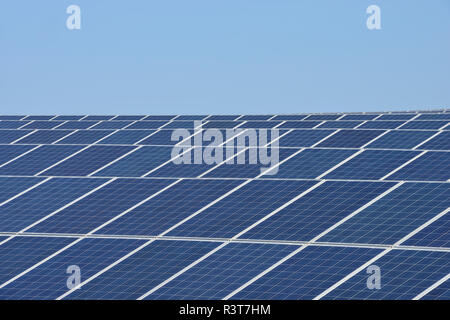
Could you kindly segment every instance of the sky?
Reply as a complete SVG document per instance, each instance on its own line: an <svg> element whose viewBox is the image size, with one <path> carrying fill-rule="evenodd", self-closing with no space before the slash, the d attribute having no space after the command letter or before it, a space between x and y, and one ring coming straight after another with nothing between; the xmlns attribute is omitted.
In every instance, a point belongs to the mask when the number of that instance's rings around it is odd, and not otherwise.
<svg viewBox="0 0 450 320"><path fill-rule="evenodd" d="M324 112L393 111L442 108L450 106L450 0L250 0L178 0L164 1L142 0L33 0L1 1L0 8L0 114L267 114ZM381 12L381 30L368 30L366 8L371 5L379 5ZM68 30L66 8L75 4L81 8L81 30Z"/></svg>

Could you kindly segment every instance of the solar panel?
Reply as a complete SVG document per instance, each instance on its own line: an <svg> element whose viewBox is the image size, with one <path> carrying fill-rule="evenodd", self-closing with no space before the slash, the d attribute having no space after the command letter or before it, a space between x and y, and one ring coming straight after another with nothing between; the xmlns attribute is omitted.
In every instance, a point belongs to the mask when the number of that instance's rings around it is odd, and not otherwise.
<svg viewBox="0 0 450 320"><path fill-rule="evenodd" d="M450 249L450 205L449 110L432 111L269 115L38 115L34 116L0 115L0 299L391 299L449 299ZM69 285L68 267L81 269L81 291ZM368 279L377 267L381 272L381 286L370 287ZM206 138L209 128L223 137L215 146ZM175 129L182 129L187 136L175 141L170 140ZM202 131L194 131L195 121L202 121ZM240 128L228 138L226 129ZM267 131L269 139L260 141Z"/></svg>

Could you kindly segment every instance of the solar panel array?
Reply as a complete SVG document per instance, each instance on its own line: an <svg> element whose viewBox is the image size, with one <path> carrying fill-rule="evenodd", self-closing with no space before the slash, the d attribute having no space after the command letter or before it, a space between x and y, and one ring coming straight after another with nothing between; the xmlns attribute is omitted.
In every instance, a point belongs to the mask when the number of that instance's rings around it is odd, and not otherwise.
<svg viewBox="0 0 450 320"><path fill-rule="evenodd" d="M415 112L274 115L82 116L0 116L0 299L450 299L450 183L450 110ZM181 143L194 143L194 122L202 119L203 129L252 128L279 129L279 171L273 175L261 173L260 166L248 164L173 164L171 153L176 142L170 140L173 129L188 129L191 136ZM367 268L378 267L381 273L381 287L368 289L371 273ZM69 288L70 266L77 266L81 271L80 287ZM249 157L251 146L242 151ZM205 146L192 146L202 152Z"/></svg>

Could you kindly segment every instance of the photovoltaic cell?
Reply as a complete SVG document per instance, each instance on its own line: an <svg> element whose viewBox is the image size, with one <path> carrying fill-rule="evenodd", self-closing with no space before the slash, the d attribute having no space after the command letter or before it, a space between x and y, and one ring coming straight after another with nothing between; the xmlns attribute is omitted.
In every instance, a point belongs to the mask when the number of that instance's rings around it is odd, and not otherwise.
<svg viewBox="0 0 450 320"><path fill-rule="evenodd" d="M0 214L1 218L0 229L1 232L18 232L66 205L99 186L107 180L100 179L89 179L71 178L67 179L55 178L44 183L2 206Z"/></svg>
<svg viewBox="0 0 450 320"><path fill-rule="evenodd" d="M128 129L157 129L161 127L167 123L166 121L139 121L135 123L126 128Z"/></svg>
<svg viewBox="0 0 450 320"><path fill-rule="evenodd" d="M335 129L344 128L353 128L362 123L362 121L326 121L317 128L331 128Z"/></svg>
<svg viewBox="0 0 450 320"><path fill-rule="evenodd" d="M446 214L404 242L405 245L415 246L438 247L450 247L450 215Z"/></svg>
<svg viewBox="0 0 450 320"><path fill-rule="evenodd" d="M32 121L27 125L22 128L27 129L51 129L56 127L65 122L61 121Z"/></svg>
<svg viewBox="0 0 450 320"><path fill-rule="evenodd" d="M450 113L441 113L439 114L422 114L417 118L415 119L420 120L450 120Z"/></svg>
<svg viewBox="0 0 450 320"><path fill-rule="evenodd" d="M411 149L427 139L437 132L433 131L416 131L401 130L397 131L391 131L369 144L366 148L395 149Z"/></svg>
<svg viewBox="0 0 450 320"><path fill-rule="evenodd" d="M0 256L0 285L4 283L20 273L31 267L35 264L62 248L72 241L71 239L63 238L27 237L17 237L1 245Z"/></svg>
<svg viewBox="0 0 450 320"><path fill-rule="evenodd" d="M35 146L14 145L0 145L0 166L13 159L28 151L34 147Z"/></svg>
<svg viewBox="0 0 450 320"><path fill-rule="evenodd" d="M26 177L28 178L16 177L0 177L0 204L15 196L36 184L44 180L44 178Z"/></svg>
<svg viewBox="0 0 450 320"><path fill-rule="evenodd" d="M184 180L161 193L140 206L101 229L96 233L103 234L122 234L145 235L158 235L165 231L226 193L239 185L243 181L227 180Z"/></svg>
<svg viewBox="0 0 450 320"><path fill-rule="evenodd" d="M376 197L394 185L389 183L367 182L346 182L328 181L302 197L246 233L240 238L251 239L278 240L301 241L309 241L320 234Z"/></svg>
<svg viewBox="0 0 450 320"><path fill-rule="evenodd" d="M450 177L450 152L438 152L428 151L426 154L415 160L389 177L390 179L399 180L429 181L447 181Z"/></svg>
<svg viewBox="0 0 450 320"><path fill-rule="evenodd" d="M31 115L24 118L27 120L49 120L53 118L54 118L54 116L42 115Z"/></svg>
<svg viewBox="0 0 450 320"><path fill-rule="evenodd" d="M67 121L67 122L58 127L58 129L86 129L91 127L98 123L98 121Z"/></svg>
<svg viewBox="0 0 450 320"><path fill-rule="evenodd" d="M380 150L366 150L350 160L324 176L325 179L338 179L371 180L375 180L380 179L409 160L421 153L418 151L410 151Z"/></svg>
<svg viewBox="0 0 450 320"><path fill-rule="evenodd" d="M359 243L388 244L392 244L399 240L415 229L446 209L450 206L450 199L448 195L450 191L448 184L428 183L405 183L359 213L324 236L321 241L330 242Z"/></svg>
<svg viewBox="0 0 450 320"><path fill-rule="evenodd" d="M123 121L121 120L128 121L132 121L141 120L146 117L143 115L121 115L123 116L118 116L113 119L116 121Z"/></svg>
<svg viewBox="0 0 450 320"><path fill-rule="evenodd" d="M450 280L447 280L424 296L421 300L450 300Z"/></svg>
<svg viewBox="0 0 450 320"><path fill-rule="evenodd" d="M290 120L302 120L308 116L306 115L278 115L271 119L274 120L283 120L281 121Z"/></svg>
<svg viewBox="0 0 450 320"><path fill-rule="evenodd" d="M365 121L367 120L371 120L379 116L379 114L348 114L341 118L341 120L361 120Z"/></svg>
<svg viewBox="0 0 450 320"><path fill-rule="evenodd" d="M420 146L420 149L433 150L450 150L450 131L446 131L441 133L430 140L424 144Z"/></svg>
<svg viewBox="0 0 450 320"><path fill-rule="evenodd" d="M167 121L171 120L177 116L171 115L155 115L151 116L148 116L142 120L148 120Z"/></svg>
<svg viewBox="0 0 450 320"><path fill-rule="evenodd" d="M39 130L24 138L17 142L19 144L50 144L64 137L74 131L68 130Z"/></svg>
<svg viewBox="0 0 450 320"><path fill-rule="evenodd" d="M269 128L267 129L273 128L281 123L281 121L247 121L247 122L240 126L240 128Z"/></svg>
<svg viewBox="0 0 450 320"><path fill-rule="evenodd" d="M129 179L118 179L84 198L73 205L67 208L30 229L30 232L59 233L87 233L134 206L170 184L172 181L162 180L149 180L141 179L137 180ZM83 179L87 181L92 179Z"/></svg>
<svg viewBox="0 0 450 320"><path fill-rule="evenodd" d="M279 147L309 147L328 136L335 131L333 130L294 130L279 139Z"/></svg>
<svg viewBox="0 0 450 320"><path fill-rule="evenodd" d="M302 151L285 162L279 165L278 171L276 174L270 175L274 171L268 171L270 173L262 178L292 178L313 179L317 177L341 162L356 152L356 150L328 149L307 149Z"/></svg>
<svg viewBox="0 0 450 320"><path fill-rule="evenodd" d="M67 271L68 266L75 265L80 268L82 279L87 279L141 245L146 241L141 240L111 239L83 239L83 240L41 265L31 271L0 290L0 299L37 299L54 300L67 291L67 279L69 275ZM71 242L77 239L66 239Z"/></svg>
<svg viewBox="0 0 450 320"><path fill-rule="evenodd" d="M195 217L184 223L169 233L168 235L175 236L230 238L236 235L257 221L281 206L314 185L315 183L311 181L302 181L254 180L212 206Z"/></svg>
<svg viewBox="0 0 450 320"><path fill-rule="evenodd" d="M0 144L7 144L13 142L18 139L33 131L29 130L6 130L0 129Z"/></svg>
<svg viewBox="0 0 450 320"><path fill-rule="evenodd" d="M401 127L401 129L439 129L446 125L449 121L410 121Z"/></svg>
<svg viewBox="0 0 450 320"><path fill-rule="evenodd" d="M68 121L75 120L79 120L85 116L81 115L77 116L75 115L61 115L54 118L54 120Z"/></svg>
<svg viewBox="0 0 450 320"><path fill-rule="evenodd" d="M92 115L84 118L82 119L84 120L91 121L89 120L96 121L109 120L113 118L114 118L114 116L102 115Z"/></svg>
<svg viewBox="0 0 450 320"><path fill-rule="evenodd" d="M319 121L328 120L335 120L341 117L343 115L337 114L326 114L322 115L310 115L304 119L307 120L321 120Z"/></svg>
<svg viewBox="0 0 450 320"><path fill-rule="evenodd" d="M0 121L0 129L16 129L26 125L28 123L30 123L30 121Z"/></svg>
<svg viewBox="0 0 450 320"><path fill-rule="evenodd" d="M379 121L378 119L373 121L369 121L361 125L359 128L364 129L394 129L405 123L405 121Z"/></svg>
<svg viewBox="0 0 450 320"><path fill-rule="evenodd" d="M100 141L96 142L99 144L134 144L138 142L151 134L155 132L155 130L120 130L105 138Z"/></svg>
<svg viewBox="0 0 450 320"><path fill-rule="evenodd" d="M385 114L378 118L377 117L377 121L382 120L409 120L416 116L416 114Z"/></svg>
<svg viewBox="0 0 450 320"><path fill-rule="evenodd" d="M131 124L133 122L131 121L118 121L112 120L110 121L102 121L95 125L92 129L121 129Z"/></svg>
<svg viewBox="0 0 450 320"><path fill-rule="evenodd" d="M278 169L278 163L284 160L299 150L297 149L289 149L273 148L267 147L269 148L252 148L245 151L230 160L234 163L224 163L219 166L205 175L205 177L220 178L255 178L263 172L266 172L268 177L278 178L278 174L282 168ZM266 155L266 151L269 158L268 163L263 164L257 159L261 159L261 153ZM245 156L245 161L239 162L239 156ZM278 160L275 154L278 150Z"/></svg>
<svg viewBox="0 0 450 320"><path fill-rule="evenodd" d="M281 300L292 299L312 299L358 267L378 254L380 250L375 249L344 247L332 247L318 246L316 247L308 247L303 250L271 271L254 282L232 297L232 299L277 299ZM365 287L366 283L365 280L361 285Z"/></svg>
<svg viewBox="0 0 450 320"><path fill-rule="evenodd" d="M147 299L187 299L191 300L200 299L222 299L248 281L296 249L296 246L261 244L230 243L209 257L147 297Z"/></svg>
<svg viewBox="0 0 450 320"><path fill-rule="evenodd" d="M115 266L100 276L83 286L81 290L76 290L64 299L136 299L174 274L181 270L219 245L219 244L212 242L172 241L155 241L138 252Z"/></svg>
<svg viewBox="0 0 450 320"><path fill-rule="evenodd" d="M58 176L85 176L92 173L134 149L136 147L128 146L106 146L94 145L53 167L42 173L43 175ZM0 168L0 171L4 168Z"/></svg>
<svg viewBox="0 0 450 320"><path fill-rule="evenodd" d="M342 130L320 143L317 147L352 148L358 148L366 144L384 132L380 130L359 130Z"/></svg>
<svg viewBox="0 0 450 320"><path fill-rule="evenodd" d="M387 299L391 300L404 299L411 299L432 285L450 272L450 268L448 264L450 257L450 253L446 252L412 251L408 250L393 250L373 263L380 268L381 274L381 285L380 289L369 290L366 285L368 275L365 269L363 270L324 297L326 299Z"/></svg>
<svg viewBox="0 0 450 320"><path fill-rule="evenodd" d="M5 165L0 168L0 175L34 175L44 170L52 165L78 151L83 147L79 146L67 146L47 145L43 145L27 154Z"/></svg>
<svg viewBox="0 0 450 320"><path fill-rule="evenodd" d="M0 116L0 120L19 120L25 117L26 116L16 115L2 115L4 116Z"/></svg>
<svg viewBox="0 0 450 320"><path fill-rule="evenodd" d="M278 128L286 128L290 129L303 128L313 128L320 124L322 122L318 121L286 121L286 122L279 126Z"/></svg>
<svg viewBox="0 0 450 320"><path fill-rule="evenodd" d="M261 121L268 120L274 116L272 115L245 115L238 120L248 120L254 120Z"/></svg>
<svg viewBox="0 0 450 320"><path fill-rule="evenodd" d="M114 132L111 130L80 130L63 139L57 142L57 144L92 144L101 139Z"/></svg>
<svg viewBox="0 0 450 320"><path fill-rule="evenodd" d="M114 163L106 167L102 170L96 173L95 176L139 177L142 176L151 170L171 160L171 153L172 149L171 147L151 146L145 146Z"/></svg>

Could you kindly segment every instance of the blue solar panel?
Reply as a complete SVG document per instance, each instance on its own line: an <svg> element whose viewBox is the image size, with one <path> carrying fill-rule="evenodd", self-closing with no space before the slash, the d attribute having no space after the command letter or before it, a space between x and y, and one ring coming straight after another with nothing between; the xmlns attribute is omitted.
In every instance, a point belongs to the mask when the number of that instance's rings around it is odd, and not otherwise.
<svg viewBox="0 0 450 320"><path fill-rule="evenodd" d="M415 117L417 115L415 114L386 114L382 115L378 118L375 120L409 120Z"/></svg>
<svg viewBox="0 0 450 320"><path fill-rule="evenodd" d="M278 128L286 128L290 129L303 128L313 128L322 123L318 121L286 121L286 122L279 126Z"/></svg>
<svg viewBox="0 0 450 320"><path fill-rule="evenodd" d="M435 131L391 131L366 146L366 148L394 149L411 149L424 141L436 133ZM422 147L419 149L423 149Z"/></svg>
<svg viewBox="0 0 450 320"><path fill-rule="evenodd" d="M29 232L60 233L87 233L152 195L165 187L171 183L171 181L159 179L160 180L148 180L142 179L138 180L128 179L119 179L107 185L62 211L31 228ZM89 181L90 179L83 179Z"/></svg>
<svg viewBox="0 0 450 320"><path fill-rule="evenodd" d="M281 121L290 120L302 120L308 116L306 115L278 115L274 117L273 116L272 120L283 120Z"/></svg>
<svg viewBox="0 0 450 320"><path fill-rule="evenodd" d="M434 289L427 294L421 299L423 300L450 300L450 280L447 280L439 286Z"/></svg>
<svg viewBox="0 0 450 320"><path fill-rule="evenodd" d="M177 184L140 206L98 231L99 234L124 234L147 235L157 235L165 231L218 198L227 192L238 186L243 181L227 180L184 180Z"/></svg>
<svg viewBox="0 0 450 320"><path fill-rule="evenodd" d="M269 148L265 149L260 148L259 150L255 148L252 148L231 159L234 162L232 164L225 162L218 167L206 174L205 177L224 178L253 178L259 175L264 171L266 171L274 165L275 169L271 169L270 173L274 173L269 177L279 177L275 174L278 167L276 163L270 164L272 163L262 164L256 161L256 164L251 164L250 159L254 159L259 156L259 151L266 150L271 158L274 151L274 158L276 158L275 154L278 150L278 158L281 162L299 150L297 149L273 149ZM239 156L245 157L244 163L239 163Z"/></svg>
<svg viewBox="0 0 450 320"><path fill-rule="evenodd" d="M314 182L308 181L287 181L255 180L242 187L234 193L210 207L205 211L176 228L167 235L176 236L203 237L226 238L230 238L242 231L257 221L273 211L310 187L314 185Z"/></svg>
<svg viewBox="0 0 450 320"><path fill-rule="evenodd" d="M134 144L147 137L156 131L154 130L121 130L114 133L98 142L100 144Z"/></svg>
<svg viewBox="0 0 450 320"><path fill-rule="evenodd" d="M450 150L450 133L448 130L447 132L443 132L433 138L429 141L420 146L420 149L435 150Z"/></svg>
<svg viewBox="0 0 450 320"><path fill-rule="evenodd" d="M92 127L99 122L97 121L67 121L67 122L58 127L58 129L86 129Z"/></svg>
<svg viewBox="0 0 450 320"><path fill-rule="evenodd" d="M327 114L323 115L310 115L304 119L307 120L321 120L319 121L326 120L335 120L341 117L343 115L335 114Z"/></svg>
<svg viewBox="0 0 450 320"><path fill-rule="evenodd" d="M44 145L12 162L0 167L0 175L34 175L46 169L52 165L78 151L83 147L79 146L66 146L48 145Z"/></svg>
<svg viewBox="0 0 450 320"><path fill-rule="evenodd" d="M450 252L404 251L393 250L373 263L380 268L381 274L381 284L380 289L371 290L367 288L366 284L368 275L365 269L363 270L327 295L324 298L329 299L411 299L432 285L441 278L448 274L448 263L450 256ZM400 286L403 290L398 290ZM428 270L434 270L430 273Z"/></svg>
<svg viewBox="0 0 450 320"><path fill-rule="evenodd" d="M118 116L114 118L114 120L119 121L125 120L126 121L132 121L141 120L146 117L143 115L121 115L123 116Z"/></svg>
<svg viewBox="0 0 450 320"><path fill-rule="evenodd" d="M15 143L24 144L50 144L64 137L74 131L68 130L38 130L17 142Z"/></svg>
<svg viewBox="0 0 450 320"><path fill-rule="evenodd" d="M0 129L0 144L6 144L11 143L20 138L32 132L31 130L16 130Z"/></svg>
<svg viewBox="0 0 450 320"><path fill-rule="evenodd" d="M383 150L365 150L364 152L358 155L324 176L325 179L334 179L375 180L380 179L406 162L421 153L417 151L405 151Z"/></svg>
<svg viewBox="0 0 450 320"><path fill-rule="evenodd" d="M0 121L0 129L16 129L26 125L27 124L31 122L29 121Z"/></svg>
<svg viewBox="0 0 450 320"><path fill-rule="evenodd" d="M450 199L448 195L450 191L450 186L447 184L425 183L405 183L356 215L327 234L322 239L322 241L331 242L358 243L373 243L392 244L394 243L450 206Z"/></svg>
<svg viewBox="0 0 450 320"><path fill-rule="evenodd" d="M247 122L243 124L240 128L273 128L280 124L282 122L280 121L247 121Z"/></svg>
<svg viewBox="0 0 450 320"><path fill-rule="evenodd" d="M422 114L417 118L415 119L420 120L450 120L450 113L442 113L440 114Z"/></svg>
<svg viewBox="0 0 450 320"><path fill-rule="evenodd" d="M372 120L379 116L379 114L348 114L339 120L361 120L365 121L368 120Z"/></svg>
<svg viewBox="0 0 450 320"><path fill-rule="evenodd" d="M131 121L118 121L112 120L114 121L102 121L91 128L94 129L121 129L131 124L133 122Z"/></svg>
<svg viewBox="0 0 450 320"><path fill-rule="evenodd" d="M67 297L69 299L137 299L148 291L219 245L213 242L168 241L156 241L130 257L87 284Z"/></svg>
<svg viewBox="0 0 450 320"><path fill-rule="evenodd" d="M165 286L151 294L146 299L222 299L248 281L296 249L295 246L260 244L231 243L169 283Z"/></svg>
<svg viewBox="0 0 450 320"><path fill-rule="evenodd" d="M27 129L51 129L56 127L64 123L63 121L45 121L41 120L43 121L33 121L22 128Z"/></svg>
<svg viewBox="0 0 450 320"><path fill-rule="evenodd" d="M447 181L450 177L450 153L446 152L433 152L431 151L420 157L390 176L390 179L403 180L428 181Z"/></svg>
<svg viewBox="0 0 450 320"><path fill-rule="evenodd" d="M450 215L446 214L435 222L431 224L413 236L404 243L406 245L415 246L438 247L450 247Z"/></svg>
<svg viewBox="0 0 450 320"><path fill-rule="evenodd" d="M213 115L207 118L208 121L212 120L216 121L224 121L235 120L241 116L238 115Z"/></svg>
<svg viewBox="0 0 450 320"><path fill-rule="evenodd" d="M0 232L18 232L23 229L61 208L99 186L107 180L100 179L86 179L76 178L64 179L56 178L50 180L2 206L2 213L1 211L2 220L0 227Z"/></svg>
<svg viewBox="0 0 450 320"><path fill-rule="evenodd" d="M33 148L33 146L29 146L11 145L0 145L0 165L2 165L11 160L21 155L29 150Z"/></svg>
<svg viewBox="0 0 450 320"><path fill-rule="evenodd" d="M439 129L443 127L448 124L448 121L410 121L402 126L401 129Z"/></svg>
<svg viewBox="0 0 450 320"><path fill-rule="evenodd" d="M108 176L131 177L138 177L142 176L151 170L170 160L172 148L168 147L146 146L134 152L95 174L97 176Z"/></svg>
<svg viewBox="0 0 450 320"><path fill-rule="evenodd" d="M1 245L0 256L0 283L4 283L20 273L31 267L35 264L62 248L73 240L62 238L25 237L17 237Z"/></svg>
<svg viewBox="0 0 450 320"><path fill-rule="evenodd" d="M335 129L344 128L353 128L362 123L362 121L327 121L317 127L320 128L331 128Z"/></svg>
<svg viewBox="0 0 450 320"><path fill-rule="evenodd" d="M43 264L33 270L0 290L0 299L56 299L67 291L67 270L68 266L75 265L79 267L82 272L82 278L86 279L93 275L144 243L144 240L108 239L83 239L82 241ZM70 243L76 239L69 239Z"/></svg>
<svg viewBox="0 0 450 320"><path fill-rule="evenodd" d="M308 247L276 268L254 282L232 297L232 299L277 299L281 300L290 299L312 299L358 267L375 256L381 250L362 248L340 247ZM365 286L365 281L360 285Z"/></svg>
<svg viewBox="0 0 450 320"><path fill-rule="evenodd" d="M388 183L370 182L346 182L328 181L310 192L254 228L242 236L242 238L251 239L280 240L309 241L339 221L387 190L392 184Z"/></svg>
<svg viewBox="0 0 450 320"><path fill-rule="evenodd" d="M404 125L405 121L383 121L375 120L373 121L369 121L361 125L359 128L364 129L394 129L400 127L403 123Z"/></svg>
<svg viewBox="0 0 450 320"><path fill-rule="evenodd" d="M245 115L242 117L238 119L241 120L256 120L261 121L268 120L274 116L275 115Z"/></svg>
<svg viewBox="0 0 450 320"><path fill-rule="evenodd" d="M280 165L277 173L273 175L268 175L263 178L299 178L308 179L306 178L314 179L329 169L330 169L356 152L355 150L329 149L308 149L301 152Z"/></svg>
<svg viewBox="0 0 450 320"><path fill-rule="evenodd" d="M416 112L208 116L204 115L38 116L0 116L0 299L115 299L315 299L448 299L450 293L448 281L450 254L449 182L450 175L448 111ZM254 128L257 136L276 126L280 137L273 149L253 146L241 153L240 163L221 163L243 149L237 142L249 147ZM176 129L184 130L185 138L194 133L195 120L202 120L204 130L183 142L184 160L190 159L191 163L175 164L171 159L180 154L171 138ZM213 137L220 143L230 138L229 133L242 134L225 147L212 148L204 136L207 128L222 133L223 139ZM69 291L67 268L70 264L81 267L82 290ZM381 267L381 289L368 289L366 267L372 264ZM218 157L212 165L206 163L208 153ZM267 164L260 159L267 152ZM203 156L194 161L194 154Z"/></svg>
<svg viewBox="0 0 450 320"><path fill-rule="evenodd" d="M161 127L167 123L166 121L139 121L129 126L127 129L157 129Z"/></svg>
<svg viewBox="0 0 450 320"><path fill-rule="evenodd" d="M293 130L279 139L279 147L309 147L323 139L335 131L333 130Z"/></svg>
<svg viewBox="0 0 450 320"><path fill-rule="evenodd" d="M8 200L29 188L35 185L44 180L43 178L39 178L33 177L34 178L8 177L0 177L0 204Z"/></svg>
<svg viewBox="0 0 450 320"><path fill-rule="evenodd" d="M109 135L114 132L111 130L79 130L67 137L57 142L57 144L92 144L101 139Z"/></svg>
<svg viewBox="0 0 450 320"><path fill-rule="evenodd" d="M342 130L337 133L319 144L318 147L323 147L346 148L357 148L361 147L377 137L385 131L378 130Z"/></svg>

